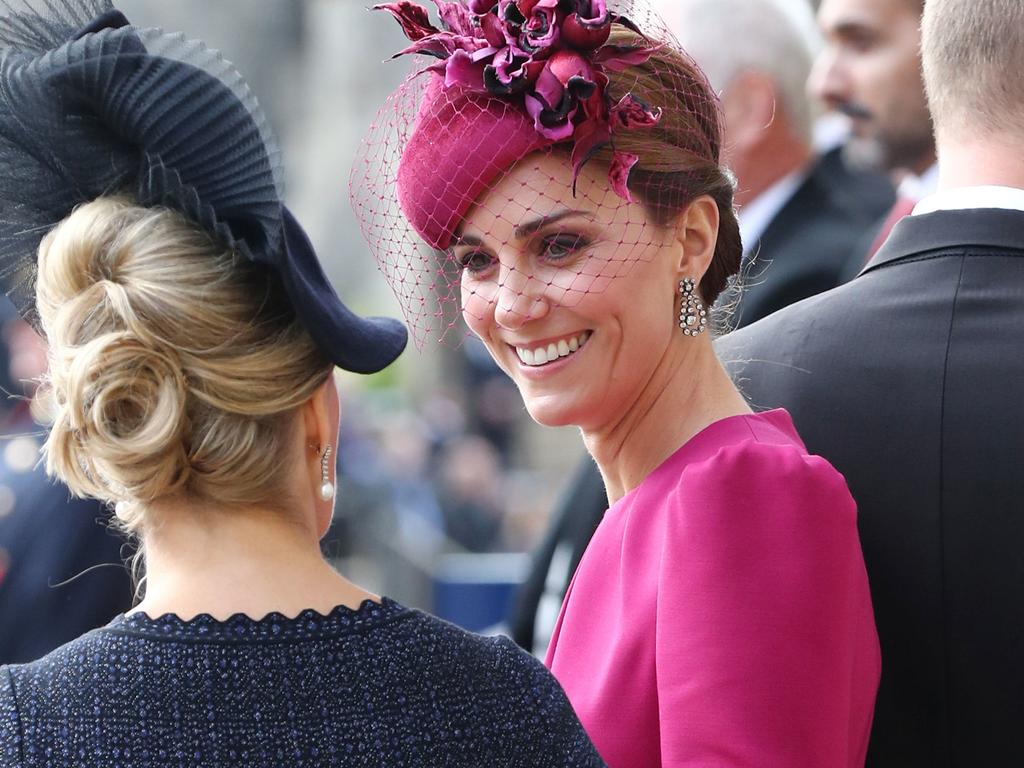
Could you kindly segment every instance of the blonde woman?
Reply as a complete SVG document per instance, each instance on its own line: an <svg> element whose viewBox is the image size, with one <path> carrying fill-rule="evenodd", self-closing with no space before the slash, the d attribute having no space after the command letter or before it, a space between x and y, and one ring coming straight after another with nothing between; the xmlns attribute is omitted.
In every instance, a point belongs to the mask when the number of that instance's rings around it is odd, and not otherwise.
<svg viewBox="0 0 1024 768"><path fill-rule="evenodd" d="M0 669L0 762L5 766L243 766L602 765L557 684L544 668L505 640L480 638L369 592L341 577L322 557L317 543L329 525L334 499L333 457L341 419L332 369L377 372L402 353L406 333L395 321L356 318L333 293L301 228L281 204L275 151L254 101L237 74L217 55L183 37L133 28L121 14L101 0L47 0L0 21L0 167L0 251L5 289L50 343L48 391L54 421L45 448L47 468L77 493L113 504L121 525L142 543L146 595L135 609L32 664Z"/></svg>

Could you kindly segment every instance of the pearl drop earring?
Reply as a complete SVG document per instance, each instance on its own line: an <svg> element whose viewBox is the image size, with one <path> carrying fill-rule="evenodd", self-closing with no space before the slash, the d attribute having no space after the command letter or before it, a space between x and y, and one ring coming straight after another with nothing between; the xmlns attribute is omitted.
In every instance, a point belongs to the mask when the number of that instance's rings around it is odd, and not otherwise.
<svg viewBox="0 0 1024 768"><path fill-rule="evenodd" d="M329 467L329 461L333 451L331 444L328 443L325 447L321 458L322 480L322 484L320 487L320 495L323 500L328 501L334 497L335 493L335 486L330 482Z"/></svg>

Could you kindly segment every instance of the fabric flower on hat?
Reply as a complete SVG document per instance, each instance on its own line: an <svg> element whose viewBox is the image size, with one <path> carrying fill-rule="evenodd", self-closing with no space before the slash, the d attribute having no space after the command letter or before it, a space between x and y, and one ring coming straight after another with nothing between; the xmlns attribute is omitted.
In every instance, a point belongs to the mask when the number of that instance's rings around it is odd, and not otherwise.
<svg viewBox="0 0 1024 768"><path fill-rule="evenodd" d="M632 201L627 186L630 169L637 163L637 156L614 151L614 136L617 131L640 129L658 124L662 113L627 95L614 104L608 92L609 79L605 71L617 71L646 62L656 48L652 46L616 46L607 44L614 22L639 32L635 25L623 16L611 13L605 0L434 0L441 26L432 25L426 8L409 0L376 5L377 9L390 11L413 44L395 55L422 54L440 60L425 69L442 77L445 89L460 88L517 102L533 122L537 135L550 143L571 142L574 179L584 164L606 145L613 148L609 179L612 186L622 198Z"/></svg>

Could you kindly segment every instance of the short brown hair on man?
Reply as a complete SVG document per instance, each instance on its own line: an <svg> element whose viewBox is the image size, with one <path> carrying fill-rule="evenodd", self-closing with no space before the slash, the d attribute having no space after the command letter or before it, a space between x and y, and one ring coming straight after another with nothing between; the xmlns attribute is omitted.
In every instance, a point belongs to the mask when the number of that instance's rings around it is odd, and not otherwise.
<svg viewBox="0 0 1024 768"><path fill-rule="evenodd" d="M926 0L922 23L922 60L929 103L937 132L955 136L970 132L990 134L1024 132L1024 15L1024 3L1019 0Z"/></svg>

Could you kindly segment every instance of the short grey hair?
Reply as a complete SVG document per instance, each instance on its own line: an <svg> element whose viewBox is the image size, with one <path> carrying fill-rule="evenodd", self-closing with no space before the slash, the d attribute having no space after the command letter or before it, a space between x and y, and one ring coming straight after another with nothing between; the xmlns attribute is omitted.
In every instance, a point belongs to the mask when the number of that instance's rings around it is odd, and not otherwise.
<svg viewBox="0 0 1024 768"><path fill-rule="evenodd" d="M937 132L956 134L966 132L1024 134L1024 3L1019 0L926 0L922 23L922 59L928 100Z"/></svg>
<svg viewBox="0 0 1024 768"><path fill-rule="evenodd" d="M814 113L806 88L813 62L821 46L821 38L809 0L654 0L654 5L683 47L704 70L714 88L720 93L742 72L759 72L770 78L778 90L780 105L795 131L809 142L812 135Z"/></svg>

